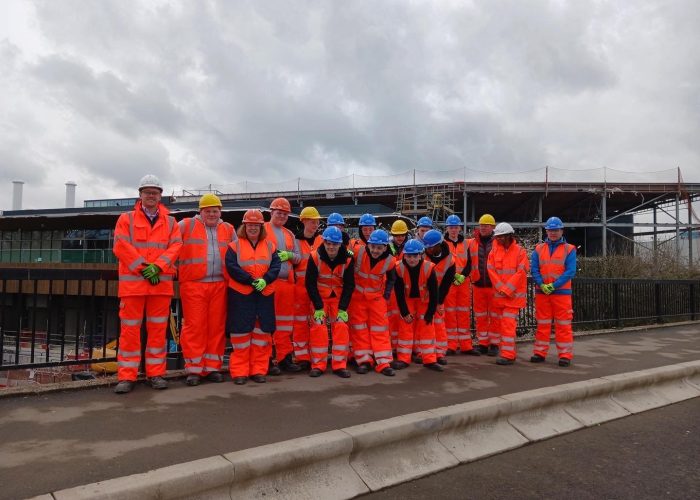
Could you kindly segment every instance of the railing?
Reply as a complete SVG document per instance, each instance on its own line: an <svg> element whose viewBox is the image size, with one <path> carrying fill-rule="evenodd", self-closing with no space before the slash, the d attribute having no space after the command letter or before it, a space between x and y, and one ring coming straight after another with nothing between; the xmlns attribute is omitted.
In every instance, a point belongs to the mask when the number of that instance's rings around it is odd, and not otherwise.
<svg viewBox="0 0 700 500"><path fill-rule="evenodd" d="M116 360L106 346L118 337L119 327L116 271L21 269L0 269L0 370L52 367L77 365L80 369L90 363ZM687 280L628 280L578 278L573 281L574 299L574 327L576 331L691 320L695 320L700 310L700 282ZM520 313L517 335L521 337L533 334L537 326L534 311L534 287L531 282L528 287L528 304ZM174 342L169 342L171 365L179 365L179 356ZM179 299L174 298L171 307L175 321L178 325Z"/></svg>
<svg viewBox="0 0 700 500"><path fill-rule="evenodd" d="M116 258L111 249L12 249L0 250L0 263L46 263L113 264L117 262Z"/></svg>

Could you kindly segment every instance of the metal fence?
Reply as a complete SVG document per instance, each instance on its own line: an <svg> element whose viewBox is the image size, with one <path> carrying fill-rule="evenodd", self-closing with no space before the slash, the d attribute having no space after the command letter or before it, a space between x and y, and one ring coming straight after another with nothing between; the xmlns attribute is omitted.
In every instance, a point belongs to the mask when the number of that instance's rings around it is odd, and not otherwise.
<svg viewBox="0 0 700 500"><path fill-rule="evenodd" d="M0 274L0 370L54 367L75 367L83 370L88 363L116 360L107 345L118 337L119 327L116 271L23 269L1 269ZM690 320L695 320L700 310L700 281L682 280L635 280L578 278L573 281L574 299L574 330L578 331ZM519 314L518 337L525 337L533 334L536 328L534 309L534 287L531 282L528 287L528 304ZM181 357L174 342L170 341L169 366L179 366ZM179 329L179 299L175 298L171 306L174 330Z"/></svg>

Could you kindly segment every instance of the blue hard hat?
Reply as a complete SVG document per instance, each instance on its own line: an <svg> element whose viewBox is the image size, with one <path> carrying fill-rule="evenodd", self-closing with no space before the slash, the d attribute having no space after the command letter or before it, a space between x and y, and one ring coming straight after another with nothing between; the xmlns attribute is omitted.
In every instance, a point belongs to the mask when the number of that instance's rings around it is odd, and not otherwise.
<svg viewBox="0 0 700 500"><path fill-rule="evenodd" d="M426 216L419 218L417 225L419 227L423 226L424 227L428 227L432 228L433 226L433 222L431 218Z"/></svg>
<svg viewBox="0 0 700 500"><path fill-rule="evenodd" d="M345 224L344 219L341 214L337 213L332 213L328 216L327 220L327 224L330 225L343 225Z"/></svg>
<svg viewBox="0 0 700 500"><path fill-rule="evenodd" d="M376 226L376 221L374 216L370 214L366 213L361 216L359 220L358 226Z"/></svg>
<svg viewBox="0 0 700 500"><path fill-rule="evenodd" d="M389 237L387 232L383 230L379 229L372 232L370 236L366 242L370 244L387 245L389 242Z"/></svg>
<svg viewBox="0 0 700 500"><path fill-rule="evenodd" d="M332 226L325 229L322 234L322 238L327 241L334 243L342 243L343 239L341 230L334 226Z"/></svg>
<svg viewBox="0 0 700 500"><path fill-rule="evenodd" d="M544 226L545 230L553 230L564 229L564 225L562 221L559 217L550 217L546 222Z"/></svg>
<svg viewBox="0 0 700 500"><path fill-rule="evenodd" d="M442 243L443 239L443 235L437 230L432 229L423 235L423 243L426 248L430 248Z"/></svg>
<svg viewBox="0 0 700 500"><path fill-rule="evenodd" d="M410 239L405 245L403 251L404 254L421 254L424 250L424 245L419 241L415 239Z"/></svg>
<svg viewBox="0 0 700 500"><path fill-rule="evenodd" d="M463 226L463 224L459 216L454 214L449 216L448 216L445 223L446 226Z"/></svg>

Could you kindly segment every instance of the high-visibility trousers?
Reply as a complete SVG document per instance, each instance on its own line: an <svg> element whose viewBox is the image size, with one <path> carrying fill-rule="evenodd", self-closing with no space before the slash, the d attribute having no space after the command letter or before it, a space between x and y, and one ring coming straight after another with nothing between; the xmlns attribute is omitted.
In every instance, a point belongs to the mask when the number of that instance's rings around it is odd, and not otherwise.
<svg viewBox="0 0 700 500"><path fill-rule="evenodd" d="M480 346L487 346L490 344L499 345L500 341L500 337L495 324L498 320L498 315L494 313L493 303L494 291L492 287L480 287L474 286L472 291L473 295L473 308L475 319L478 342Z"/></svg>
<svg viewBox="0 0 700 500"><path fill-rule="evenodd" d="M337 370L346 369L347 365L347 359L349 348L349 330L348 325L344 322L337 320L339 298L334 297L324 299L324 310L326 313L326 318L330 325L332 342L331 359L332 370ZM312 369L326 370L327 365L329 341L328 329L326 321L319 323L313 322L310 328L310 347L311 363Z"/></svg>
<svg viewBox="0 0 700 500"><path fill-rule="evenodd" d="M255 328L250 332L242 333L230 333L231 344L233 349L229 361L229 370L232 377L246 377L252 375L266 375L269 367L269 359L272 353L272 343L271 335L262 331L256 322Z"/></svg>
<svg viewBox="0 0 700 500"><path fill-rule="evenodd" d="M535 337L534 354L546 357L549 349L551 334L552 323L554 323L555 335L555 341L559 358L573 359L573 335L572 326L573 312L571 295L553 295L535 294L535 313L537 321L537 328Z"/></svg>
<svg viewBox="0 0 700 500"><path fill-rule="evenodd" d="M434 325L436 354L437 358L441 358L445 357L448 346L448 340L444 313L440 313L436 311L433 323Z"/></svg>
<svg viewBox="0 0 700 500"><path fill-rule="evenodd" d="M209 373L220 371L225 347L225 328L227 309L227 284L224 280L215 282L198 282L188 281L180 283L180 293L183 311L183 319L180 340L187 374L205 375Z"/></svg>
<svg viewBox="0 0 700 500"><path fill-rule="evenodd" d="M435 332L433 323L429 325L425 323L424 317L428 304L421 301L420 298L407 298L406 300L409 311L413 316L413 321L408 323L402 318L400 326L397 350L397 359L409 364L411 363L411 356L415 346L417 353L421 355L423 364L428 364L435 363L437 359L435 345Z"/></svg>
<svg viewBox="0 0 700 500"><path fill-rule="evenodd" d="M444 303L445 309L445 322L447 333L448 345L448 349L455 350L459 348L463 351L468 351L473 349L470 327L471 327L471 294L469 282L465 282L458 286L452 286L449 291Z"/></svg>
<svg viewBox="0 0 700 500"><path fill-rule="evenodd" d="M394 290L392 290L387 307L387 315L389 319L390 336L391 342L392 350L396 350L398 342L398 338L400 323L403 321L401 317L397 301Z"/></svg>
<svg viewBox="0 0 700 500"><path fill-rule="evenodd" d="M166 369L166 328L169 320L171 296L161 295L139 295L121 297L119 315L121 324L120 329L118 356L118 381L136 381L141 358L141 327L145 311L146 319L147 339L145 353L145 366L147 378L165 375Z"/></svg>
<svg viewBox="0 0 700 500"><path fill-rule="evenodd" d="M296 282L294 289L294 319L292 339L293 343L294 355L297 361L310 361L309 348L310 323L313 312L313 306L304 283Z"/></svg>
<svg viewBox="0 0 700 500"><path fill-rule="evenodd" d="M516 359L516 348L515 343L517 322L519 309L514 307L495 305L493 309L494 315L492 318L492 324L494 328L500 335L500 344L499 355L504 358L509 359Z"/></svg>
<svg viewBox="0 0 700 500"><path fill-rule="evenodd" d="M294 283L289 281L276 281L276 287L274 296L276 325L275 331L273 335L273 339L277 361L281 361L289 354L293 352L292 336L294 324L294 318L295 310L294 306L295 288Z"/></svg>
<svg viewBox="0 0 700 500"><path fill-rule="evenodd" d="M370 299L359 293L355 293L352 298L349 312L350 328L350 335L352 339L352 347L355 360L359 364L368 363L374 367L376 371L380 372L389 366L393 358L390 336L389 323L387 316L387 301L381 296Z"/></svg>

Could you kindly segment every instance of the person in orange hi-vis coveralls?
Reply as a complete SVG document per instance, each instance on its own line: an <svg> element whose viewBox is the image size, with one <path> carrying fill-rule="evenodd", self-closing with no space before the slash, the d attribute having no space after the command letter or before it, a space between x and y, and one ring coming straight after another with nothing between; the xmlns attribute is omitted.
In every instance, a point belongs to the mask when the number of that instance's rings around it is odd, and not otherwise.
<svg viewBox="0 0 700 500"><path fill-rule="evenodd" d="M479 353L497 357L499 349L500 338L496 328L496 322L497 318L493 310L493 288L487 269L488 258L493 242L493 234L496 223L494 217L489 214L483 214L479 220L479 225L473 233L473 238L469 239L469 255L471 262L470 280L472 285L473 309L477 336Z"/></svg>
<svg viewBox="0 0 700 500"><path fill-rule="evenodd" d="M349 350L348 307L352 298L354 286L353 258L343 243L342 230L332 226L325 229L322 235L323 243L318 249L312 251L308 259L306 278L307 291L315 310L313 314L314 322L310 329L311 368L309 377L320 377L327 368L329 336L329 326L332 340L331 359L333 373L342 378L348 378L352 375L347 369L347 359Z"/></svg>
<svg viewBox="0 0 700 500"><path fill-rule="evenodd" d="M140 333L145 310L147 333L145 360L146 376L154 389L166 389L168 384L163 377L166 371L166 329L169 319L171 298L174 292L173 281L175 273L175 264L182 246L180 230L174 218L168 215L168 210L161 202L162 184L155 175L146 175L141 179L139 187L139 200L132 211L120 215L115 228L113 251L119 262L120 331L118 355L118 383L114 390L118 394L129 393L133 388L136 380L141 359L141 348Z"/></svg>
<svg viewBox="0 0 700 500"><path fill-rule="evenodd" d="M199 385L202 377L213 382L224 382L223 374L220 372L226 343L225 333L226 313L227 281L224 259L229 243L237 239L233 226L221 220L222 203L216 195L210 193L202 196L199 201L200 215L181 220L179 224L183 240L183 245L178 262L178 277L183 313L182 329L180 338L187 376L186 384L192 386Z"/></svg>
<svg viewBox="0 0 700 500"><path fill-rule="evenodd" d="M293 233L284 226L287 222L292 207L286 198L276 198L270 204L271 220L264 225L268 236L276 243L278 257L281 262L281 268L276 285L275 298L276 328L273 338L275 359L270 368L270 375L280 375L280 369L289 372L297 372L301 370L300 366L293 361L293 345L292 338L293 334L295 309L294 305L295 279L293 265L298 264L301 256L295 251L295 238Z"/></svg>
<svg viewBox="0 0 700 500"><path fill-rule="evenodd" d="M233 350L230 357L229 370L235 384L240 385L247 383L248 377L256 383L265 383L272 349L272 335L275 330L275 287L281 264L275 244L265 231L263 214L258 210L251 209L245 212L242 224L237 231L238 239L229 244L225 258L226 268L229 278L227 313L227 325L226 329L229 333Z"/></svg>
<svg viewBox="0 0 700 500"><path fill-rule="evenodd" d="M530 360L536 363L544 362L549 349L552 324L554 320L556 346L559 357L559 366L566 367L570 366L573 356L573 342L572 321L573 317L571 281L576 273L576 248L563 239L564 224L559 217L550 217L544 227L547 234L546 241L537 245L531 257L532 274L533 280L537 286L535 298L535 312L537 324L533 355Z"/></svg>
<svg viewBox="0 0 700 500"><path fill-rule="evenodd" d="M467 278L471 272L471 259L469 255L469 241L460 232L463 224L459 216L452 214L446 218L446 227L445 240L455 260L456 272L452 285L445 301L445 322L448 339L447 355L454 355L459 347L461 354L476 356L481 354L479 350L474 348L470 329L471 321L471 290Z"/></svg>
<svg viewBox="0 0 700 500"><path fill-rule="evenodd" d="M434 265L423 258L424 246L420 241L414 239L408 241L404 247L403 257L396 267L396 279L394 287L402 319L399 335L397 351L397 359L392 364L393 369L402 369L409 366L415 345L425 367L435 371L444 371L444 367L437 363L433 322L438 302L438 282L434 269Z"/></svg>
<svg viewBox="0 0 700 500"><path fill-rule="evenodd" d="M376 228L376 218L372 215L367 213L360 216L358 223L358 238L353 238L349 240L348 248L353 255L357 253L361 247L365 246L368 238Z"/></svg>
<svg viewBox="0 0 700 500"><path fill-rule="evenodd" d="M294 266L295 280L294 303L294 326L292 340L293 340L294 354L297 364L304 370L310 370L309 337L310 332L309 325L311 316L313 312L313 307L306 288L305 279L309 255L322 244L322 238L318 231L321 217L317 209L310 206L303 208L300 214L300 220L303 226L295 235L296 239L295 244L296 250L300 257L299 262Z"/></svg>
<svg viewBox="0 0 700 500"><path fill-rule="evenodd" d="M515 362L516 356L515 338L519 310L526 306L527 273L529 269L529 263L526 252L515 240L514 231L511 225L507 223L499 223L494 230L495 241L488 259L488 272L494 289L493 307L501 340L499 349L500 353L496 363L500 365L511 365Z"/></svg>
<svg viewBox="0 0 700 500"><path fill-rule="evenodd" d="M423 238L423 243L425 247L426 260L430 261L434 265L434 269L438 282L438 303L433 323L435 331L437 362L442 365L446 365L447 361L445 357L448 347L448 339L445 320L445 303L453 284L456 273L455 259L451 253L448 244L444 241L443 236L438 230L431 230L426 232Z"/></svg>
<svg viewBox="0 0 700 500"><path fill-rule="evenodd" d="M394 370L390 365L393 359L387 311L387 305L395 280L395 260L388 249L389 237L384 230L375 230L370 235L365 246L360 247L355 256L355 285L350 312L350 332L353 354L358 365L356 371L360 374L366 374L374 365L375 371L386 376L395 376Z"/></svg>
<svg viewBox="0 0 700 500"><path fill-rule="evenodd" d="M389 250L397 262L401 261L403 254L403 248L408 239L408 225L402 220L397 220L393 222L390 230L391 240L389 244ZM398 335L400 324L402 320L399 310L394 291L392 287L388 308L388 312L392 350L395 352L398 344Z"/></svg>

